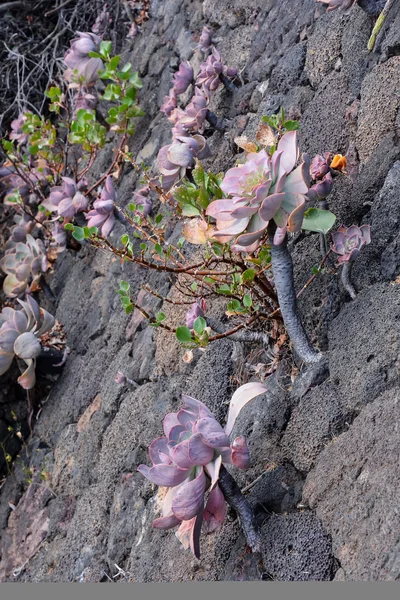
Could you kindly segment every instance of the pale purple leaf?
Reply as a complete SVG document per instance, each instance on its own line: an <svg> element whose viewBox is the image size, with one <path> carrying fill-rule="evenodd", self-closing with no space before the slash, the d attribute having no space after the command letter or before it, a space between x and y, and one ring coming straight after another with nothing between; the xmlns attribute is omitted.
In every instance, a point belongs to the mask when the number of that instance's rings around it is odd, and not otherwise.
<svg viewBox="0 0 400 600"><path fill-rule="evenodd" d="M194 426L193 431L200 433L204 442L209 446L213 448L225 447L229 445L230 441L228 436L224 430L218 422L213 418L201 418L196 422Z"/></svg>
<svg viewBox="0 0 400 600"><path fill-rule="evenodd" d="M189 458L193 465L206 465L212 460L214 453L213 448L205 444L200 433L196 433L188 440L188 444ZM173 449L176 450L176 447Z"/></svg>
<svg viewBox="0 0 400 600"><path fill-rule="evenodd" d="M267 391L267 387L259 382L250 382L239 387L235 392L232 397L229 408L227 422L225 428L226 434L230 435L234 426L237 417L242 409L249 401L258 396L265 393Z"/></svg>
<svg viewBox="0 0 400 600"><path fill-rule="evenodd" d="M212 533L220 529L225 519L227 510L224 496L218 485L211 491L206 505L204 515L204 524L203 528L205 533L208 534Z"/></svg>
<svg viewBox="0 0 400 600"><path fill-rule="evenodd" d="M172 511L180 520L189 520L196 516L201 508L204 506L204 495L207 483L203 468L200 468L200 472L198 473L197 477L181 486L174 497L172 504Z"/></svg>
<svg viewBox="0 0 400 600"><path fill-rule="evenodd" d="M160 486L169 487L173 487L178 485L183 482L187 478L189 474L188 470L179 468L171 465L158 464L152 467L151 468L145 465L140 465L137 469L140 473L153 483Z"/></svg>

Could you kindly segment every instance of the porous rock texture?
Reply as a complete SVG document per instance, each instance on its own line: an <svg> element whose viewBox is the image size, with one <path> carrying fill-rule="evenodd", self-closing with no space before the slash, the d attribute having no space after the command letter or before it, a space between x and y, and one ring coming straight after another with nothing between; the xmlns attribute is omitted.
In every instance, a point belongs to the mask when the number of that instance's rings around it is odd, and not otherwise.
<svg viewBox="0 0 400 600"><path fill-rule="evenodd" d="M349 175L338 175L329 202L340 223L372 224L372 244L361 253L352 273L358 296L352 303L332 268L302 294L299 305L311 340L327 353L330 368L317 381L303 369L293 381L293 363L282 365L269 382L269 391L242 410L233 433L246 435L252 454L251 470L236 476L242 488L258 479L246 494L260 515L264 542L262 562L248 554L237 518L230 510L221 531L202 539L202 556L199 561L181 547L173 532L154 531L150 525L159 512L159 491L135 470L140 463L147 462L147 445L160 434L163 415L178 408L182 391L204 401L222 422L237 381L236 375L250 349L228 340L217 342L187 365L174 338L147 326L137 313L125 316L115 291L121 279L129 281L136 296L145 280L163 295L173 294L168 277L144 271L83 245L81 250L64 252L48 282L57 300L53 304L43 296L42 301L65 327L71 352L63 372L54 385L34 425L33 436L0 490L1 581L99 582L109 580L160 581L263 579L284 580L400 579L399 510L399 362L400 184L399 104L400 100L399 7L394 7L373 54L365 48L374 22L356 5L347 17L339 11L329 12L314 0L151 0L151 19L144 24L128 54L143 79L140 101L146 112L129 144L135 156L153 167L159 147L170 141L170 126L159 110L180 60L192 59L197 66L196 37L205 23L214 27L224 62L239 68L245 84L232 94L221 88L213 101L213 112L229 120L226 132L215 132L208 138L213 155L205 165L217 172L235 164L233 137L256 133L261 117L284 106L288 115L299 119L301 151L349 153ZM306 236L293 245L296 284L300 290L320 260L318 237ZM18 406L23 420L23 398L10 398L0 391L0 437L14 420L10 406ZM117 190L122 206L129 201L138 179L134 171L126 167ZM106 171L112 156L112 139L96 161L93 179ZM118 386L113 380L118 369L139 383L139 389ZM143 299L153 311L161 308L162 301L147 297ZM178 239L181 226L170 223L170 238ZM116 241L124 230L119 223L112 236ZM173 317L181 324L184 311Z"/></svg>

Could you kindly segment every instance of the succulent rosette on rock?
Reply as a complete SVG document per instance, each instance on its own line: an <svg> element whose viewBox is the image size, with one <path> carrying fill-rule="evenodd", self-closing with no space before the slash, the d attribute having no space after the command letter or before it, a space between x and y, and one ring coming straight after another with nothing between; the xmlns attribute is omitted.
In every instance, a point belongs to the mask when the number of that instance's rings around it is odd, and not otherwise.
<svg viewBox="0 0 400 600"><path fill-rule="evenodd" d="M253 252L265 234L269 221L274 220L277 226L274 243L279 244L284 238L286 231L295 232L301 230L305 209L306 195L309 189L309 161L307 156L303 155L302 163L295 169L299 156L296 131L284 134L271 158L265 149L247 154L245 163L228 170L221 185L221 190L229 197L211 202L207 209L206 214L216 219L216 230L213 236L223 242L235 242L236 249Z"/></svg>

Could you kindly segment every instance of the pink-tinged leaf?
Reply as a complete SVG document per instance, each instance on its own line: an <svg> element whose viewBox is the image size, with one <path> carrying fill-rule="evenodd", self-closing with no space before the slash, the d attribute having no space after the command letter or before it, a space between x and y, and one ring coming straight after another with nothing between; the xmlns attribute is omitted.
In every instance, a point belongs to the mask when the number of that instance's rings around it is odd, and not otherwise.
<svg viewBox="0 0 400 600"><path fill-rule="evenodd" d="M28 321L26 316L23 311L19 310L20 311L14 311L13 320L14 325L16 329L19 333L24 333L27 329L27 325Z"/></svg>
<svg viewBox="0 0 400 600"><path fill-rule="evenodd" d="M305 198L299 194L299 203L298 207L291 212L288 218L288 226L287 224L288 231L293 233L301 230L302 225L306 208Z"/></svg>
<svg viewBox="0 0 400 600"><path fill-rule="evenodd" d="M196 465L195 461L192 461L189 455L189 439L176 444L173 448L172 447L169 451L172 460L177 466L181 468L188 469Z"/></svg>
<svg viewBox="0 0 400 600"><path fill-rule="evenodd" d="M197 417L195 413L182 409L180 410L179 410L177 414L177 418L180 424L184 426L188 429L191 430L193 424Z"/></svg>
<svg viewBox="0 0 400 600"><path fill-rule="evenodd" d="M166 414L163 420L163 430L166 437L169 437L170 430L175 426L181 425L177 417L177 413L170 413Z"/></svg>
<svg viewBox="0 0 400 600"><path fill-rule="evenodd" d="M159 454L159 456L161 464L171 465L172 463L172 461L169 455L170 454L165 454L165 453L160 451ZM169 453L169 449L168 447L168 451Z"/></svg>
<svg viewBox="0 0 400 600"><path fill-rule="evenodd" d="M250 217L252 216L257 212L258 208L257 206L239 206L233 210L229 216L229 217L240 218ZM219 215L219 220L223 220L221 215Z"/></svg>
<svg viewBox="0 0 400 600"><path fill-rule="evenodd" d="M178 525L180 525L181 521L181 520L176 517L175 515L171 514L171 515L163 517L158 518L153 521L152 527L156 529L162 529L164 530L172 528Z"/></svg>
<svg viewBox="0 0 400 600"><path fill-rule="evenodd" d="M193 431L201 434L204 443L213 448L225 447L229 445L230 441L229 438L219 423L213 418L201 418L194 424Z"/></svg>
<svg viewBox="0 0 400 600"><path fill-rule="evenodd" d="M179 425L174 426L170 431L168 436L169 442L174 442L178 443L179 441L179 437L182 433L186 431L185 427L179 424Z"/></svg>
<svg viewBox="0 0 400 600"><path fill-rule="evenodd" d="M35 364L34 360L29 359L25 361L28 367L17 380L18 382L23 388L28 390L33 388L35 384L36 380L35 373Z"/></svg>
<svg viewBox="0 0 400 600"><path fill-rule="evenodd" d="M207 483L203 468L201 468L196 478L186 483L179 488L172 502L172 511L176 517L182 520L189 520L196 516L200 510L204 507L204 495Z"/></svg>
<svg viewBox="0 0 400 600"><path fill-rule="evenodd" d="M206 465L212 460L214 453L213 448L205 444L202 437L201 433L194 433L188 441L189 458L192 464L197 465Z"/></svg>
<svg viewBox="0 0 400 600"><path fill-rule="evenodd" d="M214 233L214 238L221 238L222 236L239 234L245 230L249 223L251 217L247 217L239 219L234 219L227 222L229 226L223 229L220 229ZM219 222L218 225L219 228Z"/></svg>
<svg viewBox="0 0 400 600"><path fill-rule="evenodd" d="M239 468L245 470L250 467L250 455L248 447L245 438L242 436L238 436L232 444L232 463Z"/></svg>
<svg viewBox="0 0 400 600"><path fill-rule="evenodd" d="M304 194L308 192L307 173L305 163L303 163L289 174L286 179L284 187L284 191L296 194Z"/></svg>
<svg viewBox="0 0 400 600"><path fill-rule="evenodd" d="M225 220L232 220L231 213L235 208L235 204L233 200L227 199L222 199L220 200L216 200L210 203L206 210L206 215L210 216L216 219Z"/></svg>
<svg viewBox="0 0 400 600"><path fill-rule="evenodd" d="M29 332L25 332L17 337L14 343L14 353L20 358L25 360L28 359L33 359L37 357L41 352L41 346L39 341L33 333Z"/></svg>
<svg viewBox="0 0 400 600"><path fill-rule="evenodd" d="M229 408L227 422L225 428L226 434L230 435L234 426L237 417L242 409L249 401L258 396L266 393L267 387L259 382L250 382L239 387L235 392L232 397Z"/></svg>
<svg viewBox="0 0 400 600"><path fill-rule="evenodd" d="M289 172L293 169L296 163L298 158L297 135L297 131L292 131L285 134L281 139L278 145L277 150L278 152L282 152L280 163L280 171Z"/></svg>
<svg viewBox="0 0 400 600"><path fill-rule="evenodd" d="M20 334L14 329L3 329L3 327L0 331L0 348L3 352L14 354L14 344Z"/></svg>
<svg viewBox="0 0 400 600"><path fill-rule="evenodd" d="M159 464L152 467L151 468L145 465L140 465L137 469L140 473L153 483L160 486L167 487L174 487L185 481L189 475L189 471L185 469L181 469L177 467L163 464Z"/></svg>
<svg viewBox="0 0 400 600"><path fill-rule="evenodd" d="M230 461L224 461L222 452L216 459L205 465L205 469L211 479L211 490L214 488L218 481L220 469L222 462L232 462ZM229 450L229 455L231 452L230 447Z"/></svg>
<svg viewBox="0 0 400 600"><path fill-rule="evenodd" d="M285 195L284 193L276 193L278 194L273 194L269 196L263 201L259 210L259 215L263 221L267 222L273 218L277 211L280 207L284 199Z"/></svg>
<svg viewBox="0 0 400 600"><path fill-rule="evenodd" d="M218 485L211 491L206 505L204 515L204 524L203 529L206 534L210 534L220 529L225 519L227 510L224 496Z"/></svg>
<svg viewBox="0 0 400 600"><path fill-rule="evenodd" d="M169 455L168 443L168 439L165 437L159 437L152 442L149 447L149 454L150 458L153 463L153 465L157 464L161 464L163 462L160 458L160 452Z"/></svg>
<svg viewBox="0 0 400 600"><path fill-rule="evenodd" d="M188 409L194 412L200 417L209 417L214 418L213 414L204 403L192 397L182 394L182 400L184 404L183 409Z"/></svg>

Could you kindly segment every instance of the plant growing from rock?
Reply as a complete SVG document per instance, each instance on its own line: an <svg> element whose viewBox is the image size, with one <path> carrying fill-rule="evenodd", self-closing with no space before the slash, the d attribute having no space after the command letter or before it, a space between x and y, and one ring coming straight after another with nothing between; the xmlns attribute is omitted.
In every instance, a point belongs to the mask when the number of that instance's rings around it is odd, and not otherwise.
<svg viewBox="0 0 400 600"><path fill-rule="evenodd" d="M342 283L352 299L355 299L356 293L351 282L351 268L353 263L356 259L363 248L371 242L371 230L369 225L362 225L360 228L355 225L348 228L342 225L332 234L333 242L330 249L339 256L337 261L339 265L343 265L341 275Z"/></svg>
<svg viewBox="0 0 400 600"><path fill-rule="evenodd" d="M232 464L244 470L250 467L250 455L244 438L240 435L231 443L229 437L239 412L250 400L266 391L266 387L259 383L249 383L238 389L233 396L230 404L226 427L222 428L210 410L201 402L186 395L182 396L183 404L178 413L168 413L163 420L164 437L156 438L148 448L152 466L140 465L137 470L154 484L169 488L163 500L162 515L153 522L153 527L157 529L168 529L179 526L176 535L186 550L190 548L196 558L200 558L200 532L213 533L221 527L226 515L226 502L234 507L240 518L247 542L254 551L260 551L260 538L252 509L222 464Z"/></svg>
<svg viewBox="0 0 400 600"><path fill-rule="evenodd" d="M18 379L18 383L25 389L29 390L33 388L36 380L35 371L35 362L41 351L40 337L52 329L55 322L54 317L44 309L40 308L36 301L31 296L27 296L25 301L18 300L23 310L15 310L9 307L5 307L0 314L0 376L4 374L10 367L15 356L26 363L27 368Z"/></svg>

